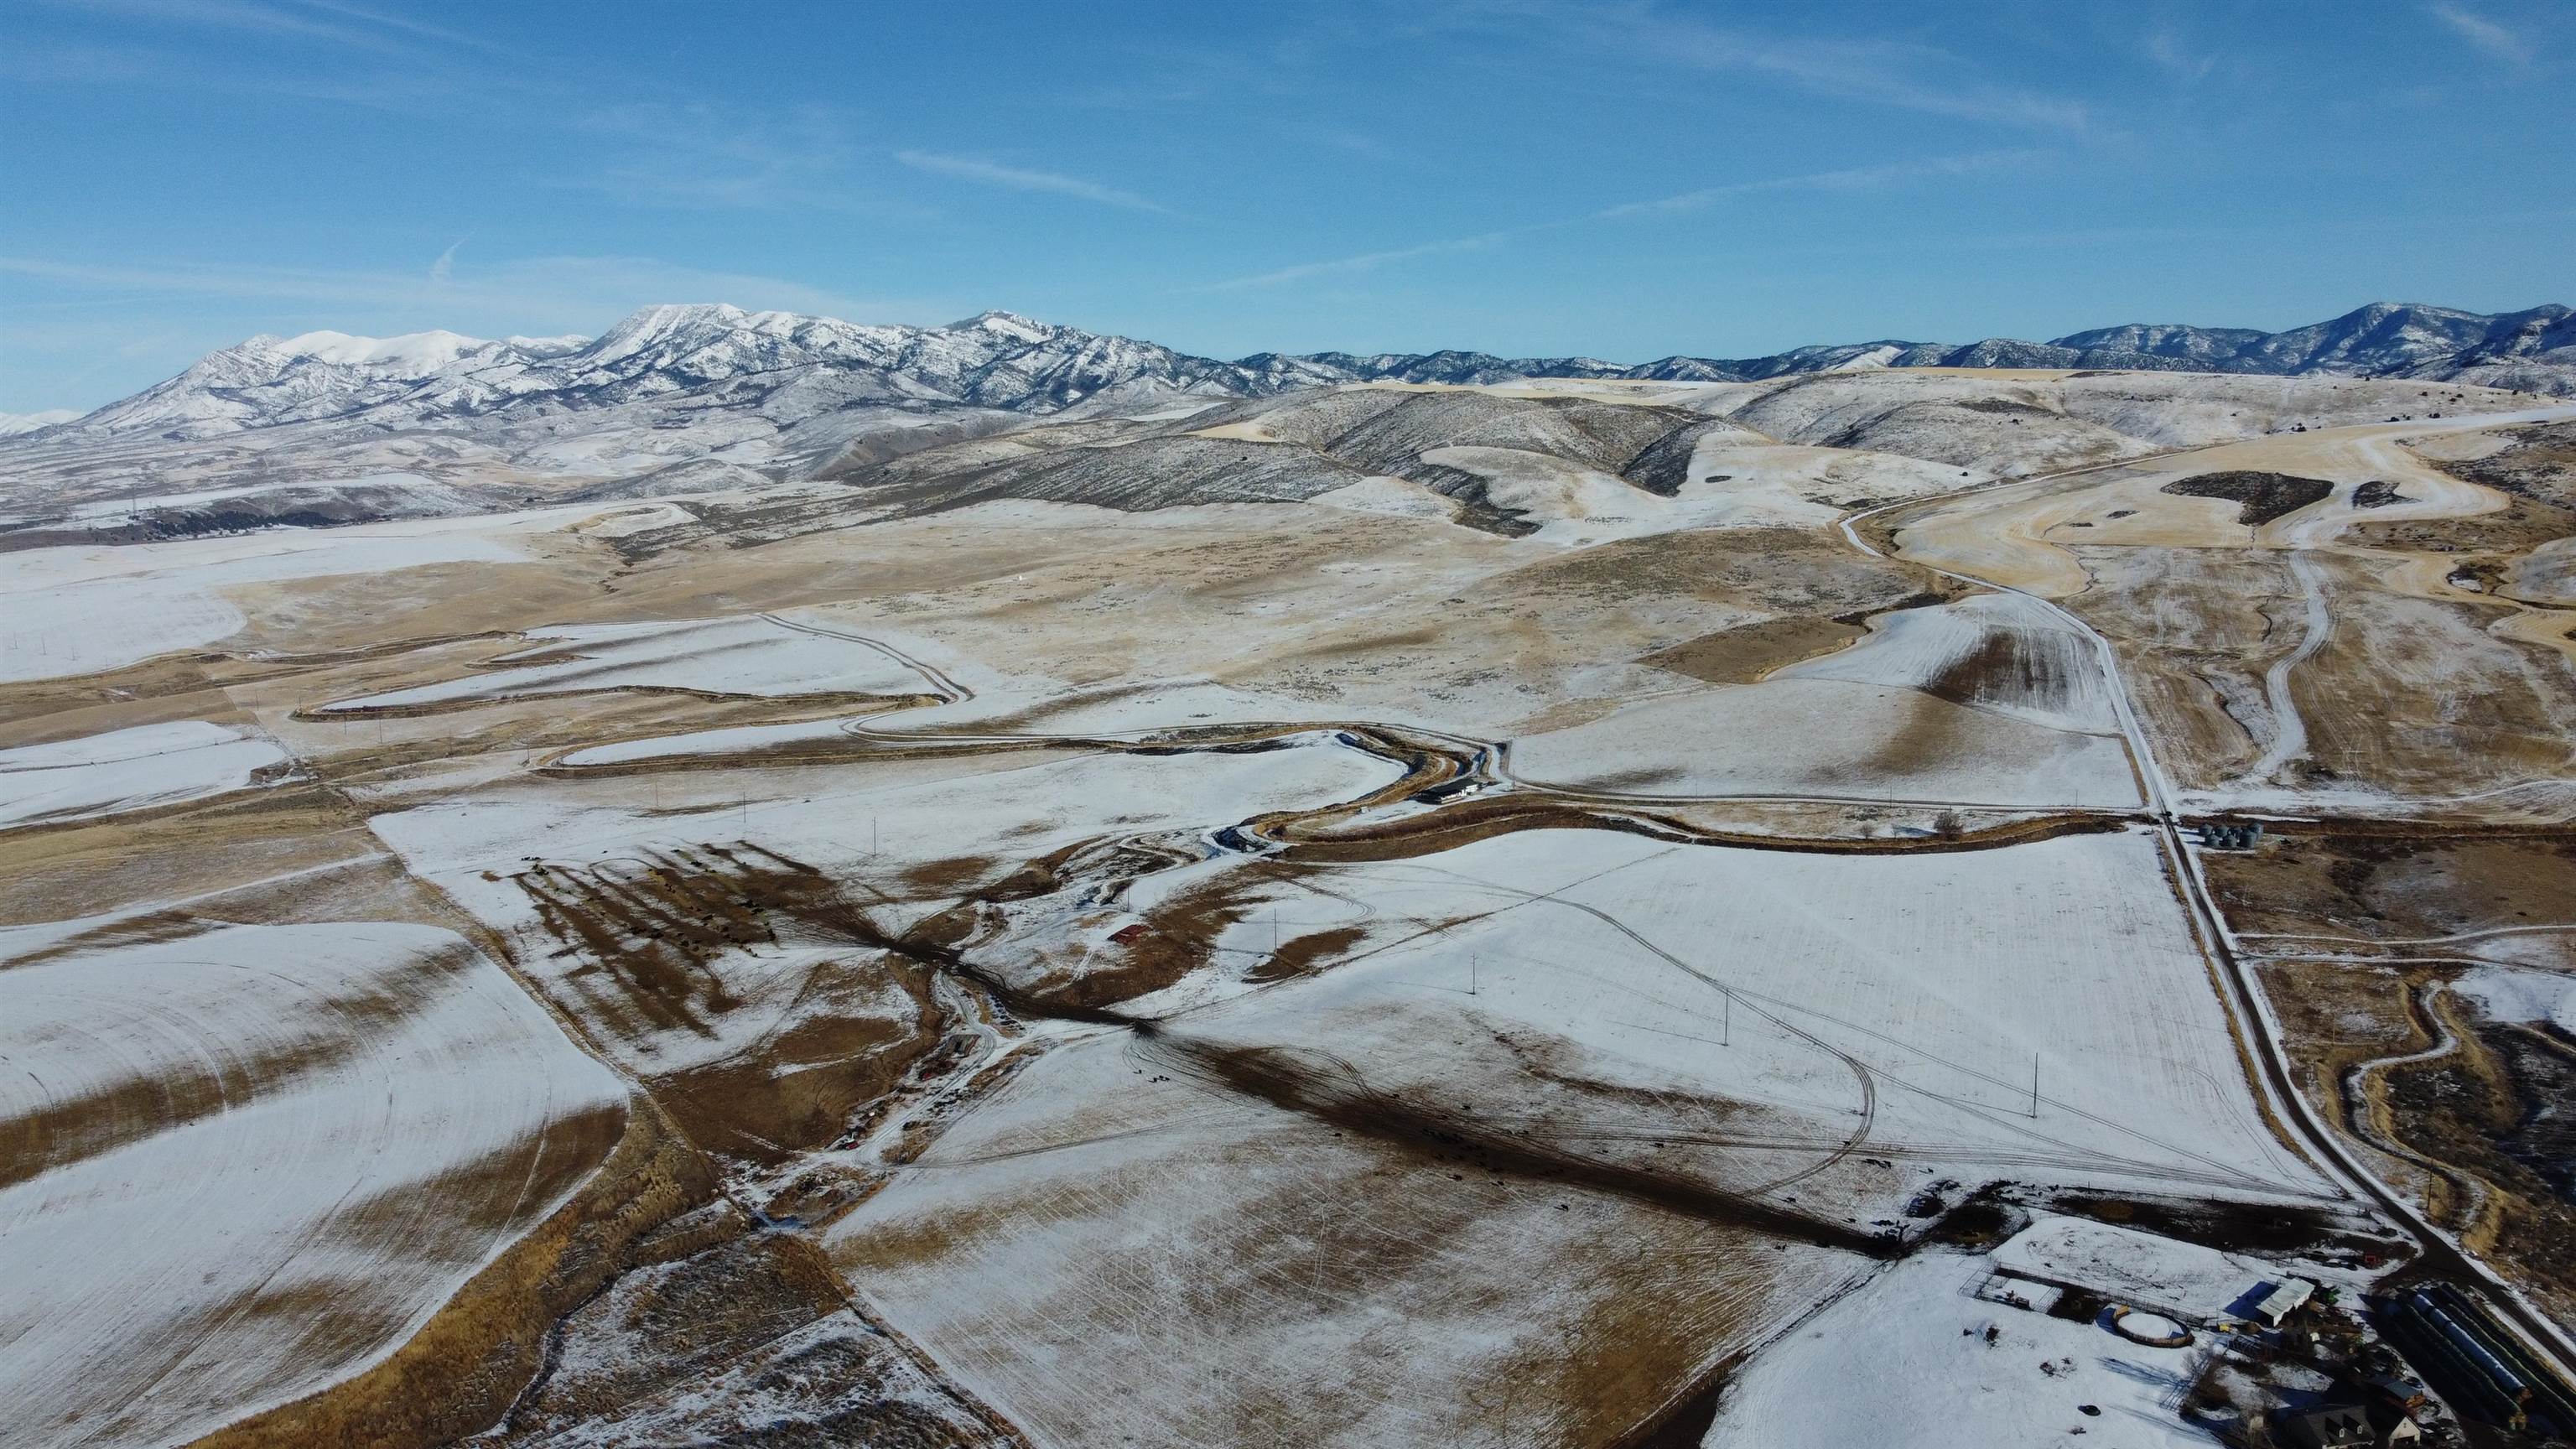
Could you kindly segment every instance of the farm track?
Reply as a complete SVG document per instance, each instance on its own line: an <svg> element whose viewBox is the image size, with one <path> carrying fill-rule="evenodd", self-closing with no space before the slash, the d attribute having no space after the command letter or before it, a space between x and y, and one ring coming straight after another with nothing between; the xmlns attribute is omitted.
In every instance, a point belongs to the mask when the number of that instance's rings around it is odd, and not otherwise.
<svg viewBox="0 0 2576 1449"><path fill-rule="evenodd" d="M2322 580L2315 562L2307 550L2292 551L2288 568L2303 590L2305 631L2298 645L2266 670L2264 686L2273 721L2272 739L2262 755L2245 771L2245 779L2256 782L2269 781L2307 748L2307 729L2290 690L2290 675L2323 648L2334 628Z"/></svg>
<svg viewBox="0 0 2576 1449"><path fill-rule="evenodd" d="M1786 1014L1814 1018L2005 1092L2017 1092L2020 1084L1931 1052L1865 1026L1769 993L1747 991L1727 984L1662 947L1605 910L1564 896L1593 877L1547 892L1526 891L1424 867L1470 886L1518 898L1506 910L1525 905L1556 905L1591 916L1676 971L1713 990L1779 1031L1843 1062L1861 1088L1861 1128L1830 1148L1826 1159L1755 1190L1773 1192L1821 1172L1867 1145L1874 1156L2067 1165L2178 1186L2270 1192L2279 1189L2264 1179L2054 1097L2041 1096L2040 1104L2133 1138L2174 1158L2200 1163L2206 1171L2194 1172L2078 1147L1994 1109L1911 1083L1884 1066L1875 1066L1787 1019ZM1948 1104L2005 1133L2029 1139L2033 1150L2027 1154L1995 1153L1989 1148L1945 1149L1937 1145L1895 1145L1871 1140L1883 1084ZM1647 1139L1679 1140L1674 1134L1657 1131L1636 1134Z"/></svg>
<svg viewBox="0 0 2576 1449"><path fill-rule="evenodd" d="M2437 980L2424 987L2401 986L2405 1017L2412 1031L2427 1038L2429 1045L2417 1050L2355 1062L2343 1070L2341 1088L2355 1136L2443 1183L2463 1204L2454 1212L2465 1236L2476 1231L2491 1207L2493 1197L2479 1180L2403 1142L2391 1118L2386 1089L2395 1071L2451 1057L2461 1050L2459 1037L2435 1007L2434 1000L2445 988Z"/></svg>
<svg viewBox="0 0 2576 1449"><path fill-rule="evenodd" d="M1688 1175L1647 1165L1608 1160L1572 1150L1561 1135L1514 1129L1371 1088L1354 1063L1328 1052L1223 1045L1155 1033L1136 1037L1129 1047L1136 1059L1214 1089L1247 1096L1417 1152L1456 1156L1495 1175L1564 1183L1686 1213L1701 1220L1874 1257L1889 1257L1900 1247L1896 1239L1815 1218L1766 1199L1768 1192L1830 1166L1865 1139L1866 1127L1830 1152L1825 1162L1771 1185L1739 1191L1720 1188Z"/></svg>

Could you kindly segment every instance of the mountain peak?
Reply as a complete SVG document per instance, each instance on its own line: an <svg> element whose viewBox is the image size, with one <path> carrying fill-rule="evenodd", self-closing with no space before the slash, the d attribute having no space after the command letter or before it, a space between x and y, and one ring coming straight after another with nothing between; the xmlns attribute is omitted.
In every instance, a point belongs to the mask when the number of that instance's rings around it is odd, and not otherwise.
<svg viewBox="0 0 2576 1449"><path fill-rule="evenodd" d="M587 349L591 362L600 363L615 361L666 346L674 340L708 332L729 333L744 329L754 317L737 306L721 303L659 304L637 309L607 330Z"/></svg>
<svg viewBox="0 0 2576 1449"><path fill-rule="evenodd" d="M511 347L542 357L551 357L575 351L589 344L592 338L578 333L551 337L533 337L514 334L501 340Z"/></svg>
<svg viewBox="0 0 2576 1449"><path fill-rule="evenodd" d="M602 335L601 342L661 338L677 331L707 326L737 327L748 321L751 315L739 307L725 303L675 304L650 305L640 308L619 321Z"/></svg>
<svg viewBox="0 0 2576 1449"><path fill-rule="evenodd" d="M328 330L319 330L273 341L273 348L285 354L338 365L376 367L407 376L422 376L448 364L470 350L487 345L485 341L440 329L383 338L357 336Z"/></svg>
<svg viewBox="0 0 2576 1449"><path fill-rule="evenodd" d="M1043 341L1055 335L1060 329L1019 314L1002 310L988 310L972 317L948 324L941 331L978 331L1000 335L1027 342Z"/></svg>

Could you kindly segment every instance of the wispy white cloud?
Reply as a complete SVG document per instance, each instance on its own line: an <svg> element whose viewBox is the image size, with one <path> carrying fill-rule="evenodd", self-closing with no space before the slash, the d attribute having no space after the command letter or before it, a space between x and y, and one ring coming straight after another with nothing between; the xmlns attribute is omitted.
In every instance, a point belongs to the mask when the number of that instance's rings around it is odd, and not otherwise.
<svg viewBox="0 0 2576 1449"><path fill-rule="evenodd" d="M1311 134L1310 139L1373 162L1386 163L1403 159L1403 154L1374 136L1352 130L1328 127Z"/></svg>
<svg viewBox="0 0 2576 1449"><path fill-rule="evenodd" d="M445 256L447 276L431 272L223 264L111 265L22 256L0 257L0 273L63 288L105 291L91 301L104 311L126 306L163 307L174 297L233 300L329 309L337 326L405 328L420 325L489 332L593 329L636 307L675 300L717 300L867 321L946 316L940 308L861 298L776 277L695 268L634 256L560 256L525 258L469 269L455 266L453 246Z"/></svg>
<svg viewBox="0 0 2576 1449"><path fill-rule="evenodd" d="M1266 272L1229 279L1196 289L1202 291L1224 291L1273 286L1320 276L1368 272L1383 266L1427 256L1479 250L1499 245L1513 237L1563 224L1545 223L1470 236L1293 265Z"/></svg>
<svg viewBox="0 0 2576 1449"><path fill-rule="evenodd" d="M2494 58L2517 66L2528 65L2533 58L2532 47L2520 35L2501 24L2467 9L2452 4L2436 4L2428 7L2428 12L2441 21L2468 44Z"/></svg>
<svg viewBox="0 0 2576 1449"><path fill-rule="evenodd" d="M2024 168L2048 162L2056 154L2044 148L1980 152L1723 184L1605 208L1590 214L1589 219L1610 220L1704 210L1725 200L1742 196L1795 191L1861 191L1914 181Z"/></svg>
<svg viewBox="0 0 2576 1449"><path fill-rule="evenodd" d="M403 50L406 43L385 32L388 27L360 18L361 12L338 10L339 20L305 7L259 3L255 0L66 0L73 8L99 15L142 21L155 25L224 30L269 37L312 41L377 52ZM343 23L346 19L360 19L358 24Z"/></svg>
<svg viewBox="0 0 2576 1449"><path fill-rule="evenodd" d="M1108 206L1169 215L1171 209L1135 193L1077 177L1052 172L1008 166L981 159L917 150L902 150L896 153L895 160L910 168L990 186L1023 191L1061 195Z"/></svg>
<svg viewBox="0 0 2576 1449"><path fill-rule="evenodd" d="M1541 23L1580 43L1613 50L1636 63L1765 76L1816 95L1980 122L2041 130L2083 131L2090 122L2083 101L1986 79L1970 59L1927 44L1879 39L1847 40L1759 33L1662 12L1641 4L1558 3L1554 0L1529 0L1494 11L1515 26Z"/></svg>
<svg viewBox="0 0 2576 1449"><path fill-rule="evenodd" d="M576 129L603 142L605 155L596 169L567 178L562 185L601 193L625 204L701 210L815 210L915 219L932 214L928 209L878 192L858 180L858 162L865 152L853 138L850 119L828 107L806 106L775 114L746 114L738 108L639 102L596 109L578 119Z"/></svg>
<svg viewBox="0 0 2576 1449"><path fill-rule="evenodd" d="M497 55L516 55L488 38L344 0L50 0L55 5L99 16L143 21L157 27L183 26L283 39L309 41L374 52L405 52L422 42L433 48L466 48Z"/></svg>
<svg viewBox="0 0 2576 1449"><path fill-rule="evenodd" d="M2217 64L2216 55L2193 52L2173 26L2163 25L2149 31L2143 39L2142 50L2152 62L2183 81L2194 81L2207 77Z"/></svg>
<svg viewBox="0 0 2576 1449"><path fill-rule="evenodd" d="M364 24L401 32L441 44L471 48L496 54L511 55L515 53L485 37L453 29L431 25L406 16L388 13L339 0L296 0L303 7L356 20Z"/></svg>
<svg viewBox="0 0 2576 1449"><path fill-rule="evenodd" d="M1225 291L1274 286L1324 276L1367 272L1418 258L1494 248L1521 237L1573 227L1706 210L1732 198L1772 193L1862 191L1917 181L2022 168L2045 163L2057 153L2044 149L2012 149L1932 157L1877 165L1726 183L1467 236L1298 264L1208 284L1194 291Z"/></svg>
<svg viewBox="0 0 2576 1449"><path fill-rule="evenodd" d="M428 274L433 282L444 285L452 280L454 258L465 238L461 238L449 245L431 264Z"/></svg>
<svg viewBox="0 0 2576 1449"><path fill-rule="evenodd" d="M488 118L528 109L558 116L569 103L572 81L526 63L526 57L472 34L337 0L44 0L81 17L72 40L14 33L0 53L0 76L30 85L208 90L221 94L273 96L450 120L462 113ZM239 39L212 65L201 52L206 42L189 31L224 32Z"/></svg>

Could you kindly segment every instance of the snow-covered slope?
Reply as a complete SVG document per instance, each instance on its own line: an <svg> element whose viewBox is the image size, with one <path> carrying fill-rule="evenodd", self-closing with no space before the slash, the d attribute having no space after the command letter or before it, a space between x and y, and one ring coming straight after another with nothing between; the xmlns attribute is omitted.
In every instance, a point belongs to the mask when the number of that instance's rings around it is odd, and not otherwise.
<svg viewBox="0 0 2576 1449"><path fill-rule="evenodd" d="M546 344L486 342L438 330L377 340L321 330L288 339L264 334L204 357L176 377L48 433L48 441L141 434L185 438L348 415L375 407L441 377L533 362Z"/></svg>

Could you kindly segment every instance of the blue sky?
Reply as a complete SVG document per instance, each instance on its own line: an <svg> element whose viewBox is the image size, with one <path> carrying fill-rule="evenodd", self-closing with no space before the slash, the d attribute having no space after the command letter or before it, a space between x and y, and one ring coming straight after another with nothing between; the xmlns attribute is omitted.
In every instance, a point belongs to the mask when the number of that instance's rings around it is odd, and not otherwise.
<svg viewBox="0 0 2576 1449"><path fill-rule="evenodd" d="M595 333L638 304L718 300L876 321L941 322L992 306L1227 357L1257 350L1476 348L1509 354L1750 355L1815 341L2043 336L2133 320L2288 327L2382 298L2495 310L2576 299L2576 8L2557 0L2414 3L1702 5L1423 0L1401 5L406 4L385 0L0 0L0 410L96 406L257 331Z"/></svg>

